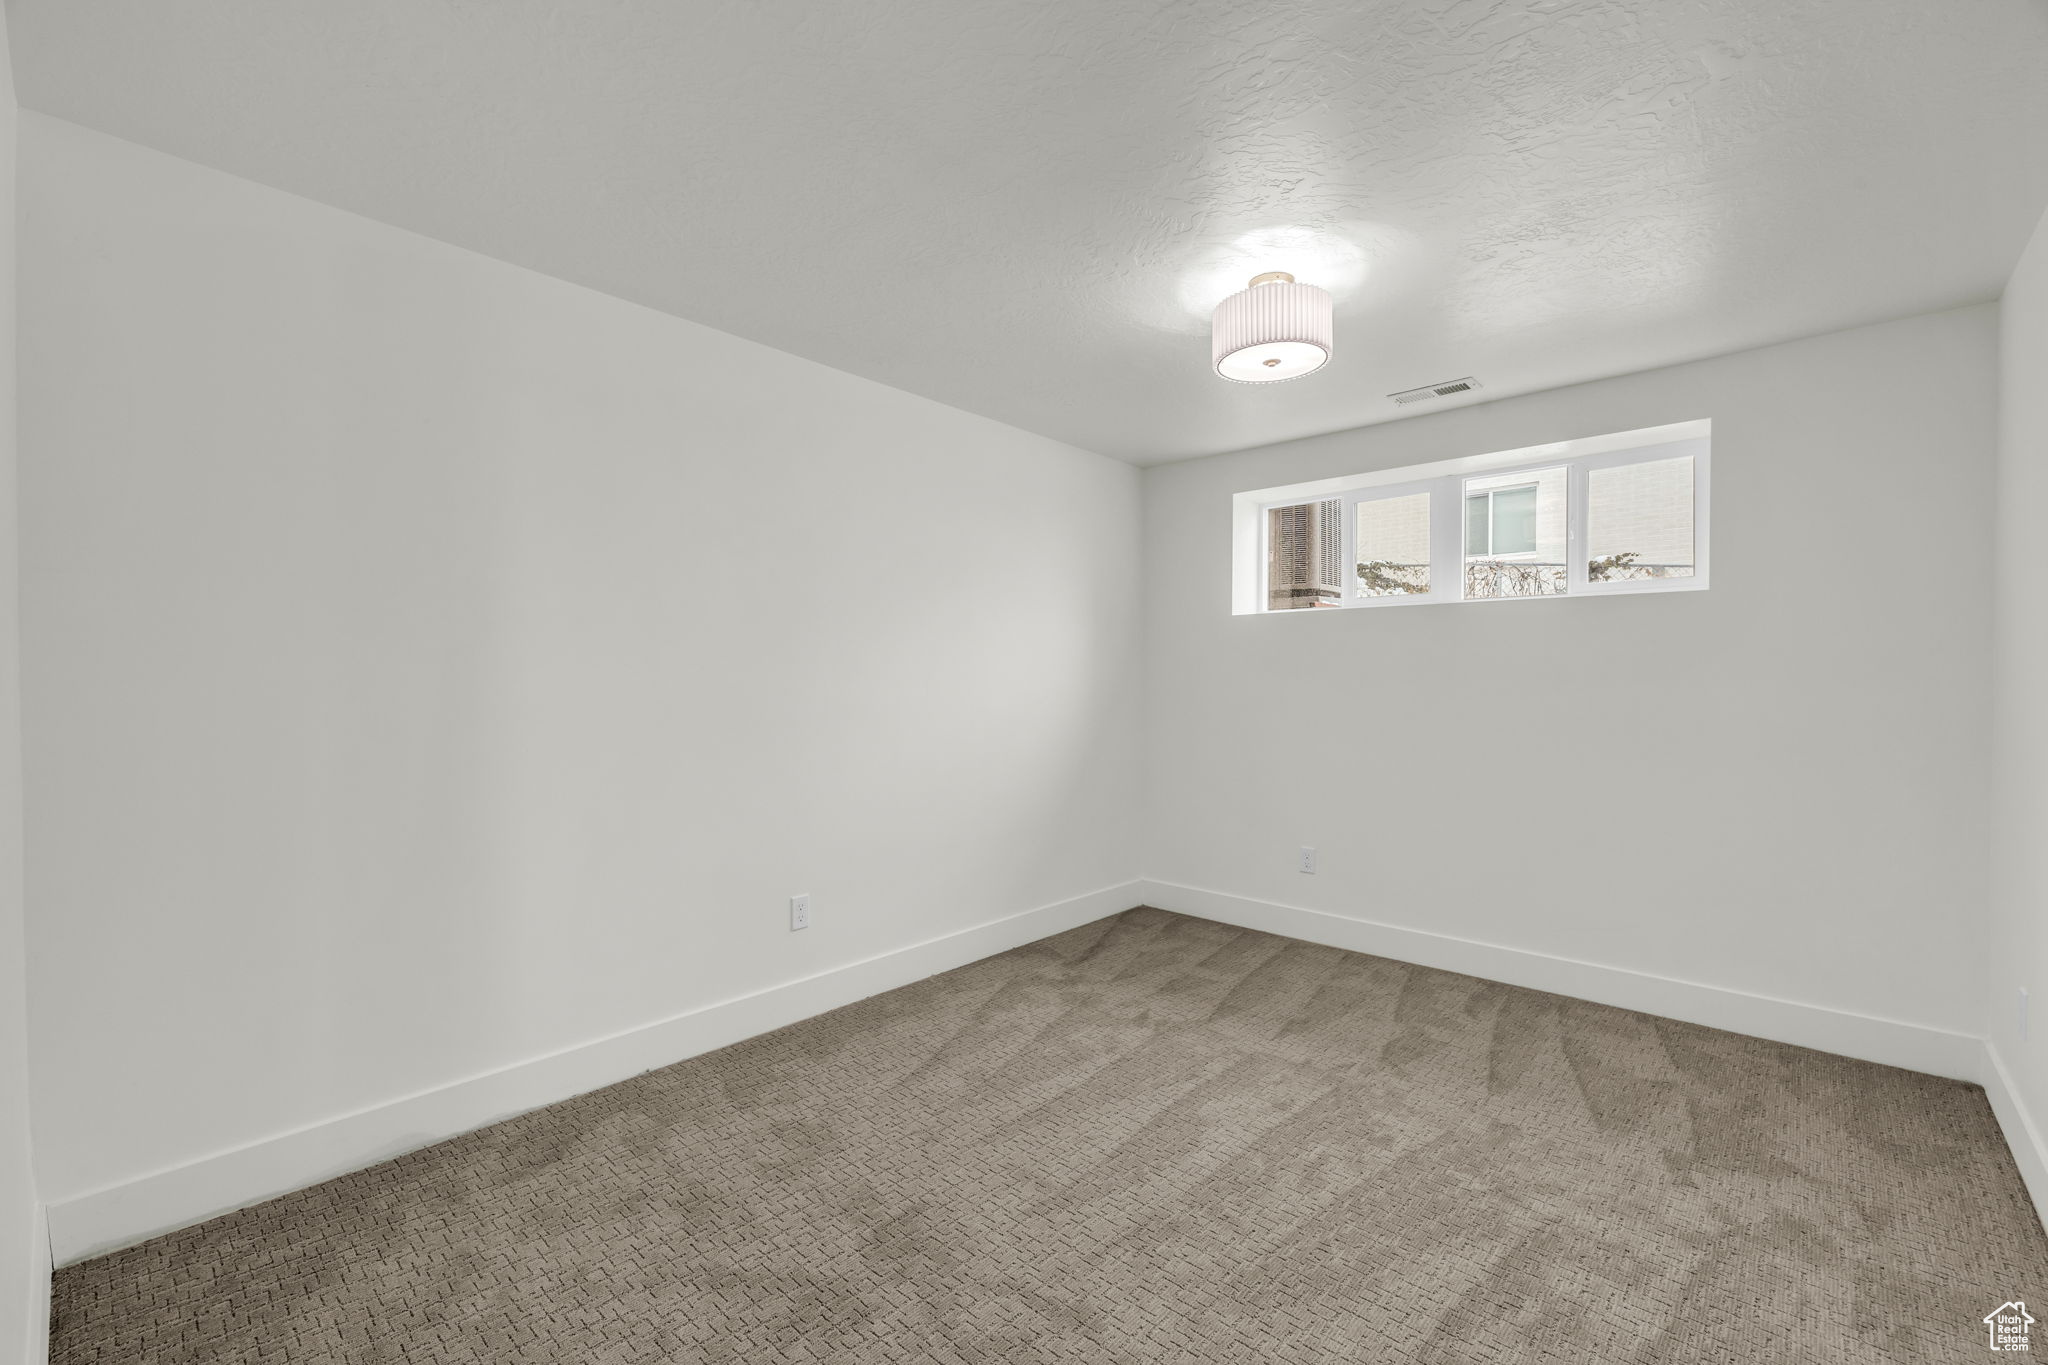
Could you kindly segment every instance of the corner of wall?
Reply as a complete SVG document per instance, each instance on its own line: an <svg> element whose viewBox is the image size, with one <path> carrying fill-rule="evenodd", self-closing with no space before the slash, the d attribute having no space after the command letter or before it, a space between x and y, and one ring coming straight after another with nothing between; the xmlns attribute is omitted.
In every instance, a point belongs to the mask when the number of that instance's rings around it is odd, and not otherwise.
<svg viewBox="0 0 2048 1365"><path fill-rule="evenodd" d="M2034 1037L2046 1024L2020 1000L2048 993L2048 929L2040 910L2048 901L2048 856L2039 833L2048 816L2048 724L2038 700L2048 681L2048 614L2033 586L2033 511L2048 494L2048 395L2039 378L2048 362L2048 214L2043 215L2016 263L1998 304L1999 339L1997 452L1991 513L1993 520L1992 624L1989 675L1992 753L1989 777L1989 919L1982 987L1989 1066L1985 1085L2024 1180L2048 1223L2048 1152L2039 1123L2048 1115L2048 1061Z"/></svg>

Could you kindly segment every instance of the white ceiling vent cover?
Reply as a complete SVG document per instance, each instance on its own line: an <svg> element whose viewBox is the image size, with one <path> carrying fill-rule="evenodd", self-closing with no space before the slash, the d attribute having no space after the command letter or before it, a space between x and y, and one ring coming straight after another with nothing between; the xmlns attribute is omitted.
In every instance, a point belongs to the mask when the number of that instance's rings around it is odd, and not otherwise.
<svg viewBox="0 0 2048 1365"><path fill-rule="evenodd" d="M1482 388L1478 380L1470 376L1420 387L1387 395L1398 405L1402 405L1456 395Z"/></svg>

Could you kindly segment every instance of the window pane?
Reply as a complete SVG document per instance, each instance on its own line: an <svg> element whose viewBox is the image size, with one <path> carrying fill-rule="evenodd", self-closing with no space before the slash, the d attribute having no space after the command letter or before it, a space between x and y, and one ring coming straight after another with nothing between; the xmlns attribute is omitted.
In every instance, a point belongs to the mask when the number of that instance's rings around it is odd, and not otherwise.
<svg viewBox="0 0 2048 1365"><path fill-rule="evenodd" d="M1359 502L1357 509L1357 596L1374 597L1425 594L1430 591L1430 493L1419 493Z"/></svg>
<svg viewBox="0 0 2048 1365"><path fill-rule="evenodd" d="M1267 532L1267 610L1288 610L1339 605L1342 594L1341 500L1328 500L1269 509Z"/></svg>
<svg viewBox="0 0 2048 1365"><path fill-rule="evenodd" d="M1565 467L1466 479L1468 541L1463 585L1465 599L1483 599L1564 594L1567 589L1566 548L1568 480ZM1475 501L1490 508L1490 535L1474 545L1472 509Z"/></svg>
<svg viewBox="0 0 2048 1365"><path fill-rule="evenodd" d="M1589 470L1587 475L1588 575L1593 583L1688 577L1694 574L1693 473L1691 456Z"/></svg>
<svg viewBox="0 0 2048 1365"><path fill-rule="evenodd" d="M1493 518L1491 553L1498 555L1534 553L1537 547L1537 488L1533 486L1496 490L1492 495L1492 512Z"/></svg>
<svg viewBox="0 0 2048 1365"><path fill-rule="evenodd" d="M1466 540L1465 551L1467 555L1485 555L1489 548L1489 498L1487 494L1467 495L1465 502L1466 520Z"/></svg>

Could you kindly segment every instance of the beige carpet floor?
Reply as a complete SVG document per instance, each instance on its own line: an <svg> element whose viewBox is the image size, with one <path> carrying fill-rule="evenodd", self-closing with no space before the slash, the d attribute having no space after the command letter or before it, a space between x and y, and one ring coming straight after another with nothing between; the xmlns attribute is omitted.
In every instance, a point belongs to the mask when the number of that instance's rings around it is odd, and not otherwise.
<svg viewBox="0 0 2048 1365"><path fill-rule="evenodd" d="M1978 1088L1142 908L59 1274L54 1358L60 1365L264 1362L749 1362L1251 1362L1844 1363L1974 1361L1987 1355L1982 1316L2010 1298L2048 1304L2048 1247Z"/></svg>

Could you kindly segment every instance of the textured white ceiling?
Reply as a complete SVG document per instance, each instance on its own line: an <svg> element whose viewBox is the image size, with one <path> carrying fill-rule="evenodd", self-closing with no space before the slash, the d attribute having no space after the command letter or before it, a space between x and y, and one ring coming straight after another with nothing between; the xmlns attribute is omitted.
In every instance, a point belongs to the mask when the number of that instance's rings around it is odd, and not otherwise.
<svg viewBox="0 0 2048 1365"><path fill-rule="evenodd" d="M582 0L92 0L9 0L19 92L26 106L596 288L1083 446L1140 461L1189 456L1408 415L1386 393L1473 373L1491 398L1995 295L2048 195L2048 7L2040 0L1259 0ZM1209 374L1205 314L1215 299L1267 267L1338 287L1338 356L1323 372L1290 384L1236 387Z"/></svg>

